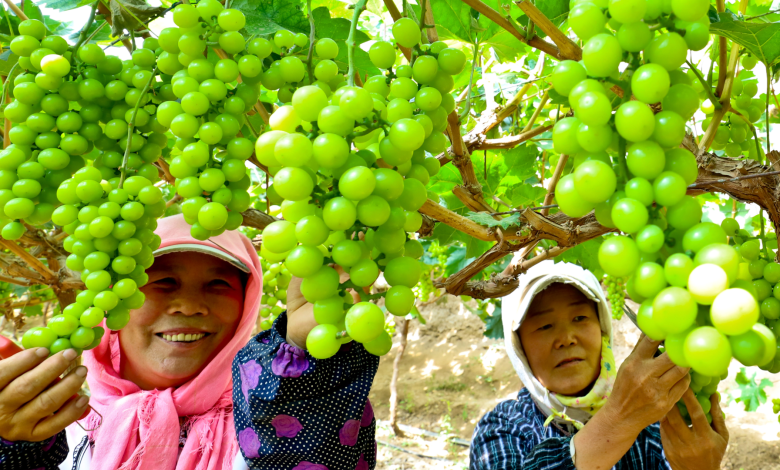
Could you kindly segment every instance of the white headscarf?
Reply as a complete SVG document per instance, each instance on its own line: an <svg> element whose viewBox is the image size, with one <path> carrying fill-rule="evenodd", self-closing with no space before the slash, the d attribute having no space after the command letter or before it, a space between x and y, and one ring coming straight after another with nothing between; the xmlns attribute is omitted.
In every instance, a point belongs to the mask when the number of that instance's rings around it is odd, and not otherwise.
<svg viewBox="0 0 780 470"><path fill-rule="evenodd" d="M596 302L602 334L609 336L609 345L613 343L610 307L598 280L591 272L571 263L557 262L546 260L529 269L526 274L520 276L518 288L512 293L502 299L502 316L506 351L518 375L539 408L549 418L553 413L553 409L558 414L564 413L569 417L584 424L592 417L586 410L565 406L547 389L534 376L516 332L522 323L535 296L551 284L556 283L570 284L577 288L590 299ZM574 429L571 423L558 417L553 417L553 424L572 433Z"/></svg>

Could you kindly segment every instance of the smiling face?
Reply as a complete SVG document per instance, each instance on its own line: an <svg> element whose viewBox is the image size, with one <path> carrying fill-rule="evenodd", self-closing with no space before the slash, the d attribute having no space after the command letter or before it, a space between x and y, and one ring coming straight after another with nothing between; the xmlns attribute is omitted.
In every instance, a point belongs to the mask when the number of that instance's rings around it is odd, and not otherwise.
<svg viewBox="0 0 780 470"><path fill-rule="evenodd" d="M241 271L228 263L211 255L193 252L170 253L155 259L153 266L147 272L150 281L141 289L147 297L143 307L131 312L129 324L119 332L122 360L120 373L123 378L132 381L145 390L175 387L188 381L201 371L232 338L242 315L244 299L244 290Z"/></svg>
<svg viewBox="0 0 780 470"><path fill-rule="evenodd" d="M534 298L529 308L528 314L518 330L522 346L534 375L544 387L553 392L568 396L578 396L596 380L600 370L601 342L601 329L595 303L589 299L577 288L566 284L556 283L549 286Z"/></svg>

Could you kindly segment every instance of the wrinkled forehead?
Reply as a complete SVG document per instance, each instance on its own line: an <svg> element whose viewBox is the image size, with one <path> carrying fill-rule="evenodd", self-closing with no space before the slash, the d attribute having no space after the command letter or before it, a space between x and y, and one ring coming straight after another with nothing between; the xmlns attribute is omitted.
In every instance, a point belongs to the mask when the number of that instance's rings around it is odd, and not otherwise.
<svg viewBox="0 0 780 470"><path fill-rule="evenodd" d="M567 283L558 282L554 282L545 287L544 289L536 293L529 306L525 318L526 319L551 313L559 309L580 305L590 305L597 311L595 302L591 299L575 285Z"/></svg>

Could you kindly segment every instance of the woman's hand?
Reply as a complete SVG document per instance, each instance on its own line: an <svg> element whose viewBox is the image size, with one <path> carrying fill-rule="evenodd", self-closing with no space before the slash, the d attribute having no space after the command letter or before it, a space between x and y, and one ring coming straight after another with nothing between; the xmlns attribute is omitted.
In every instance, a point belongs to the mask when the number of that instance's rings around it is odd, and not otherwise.
<svg viewBox="0 0 780 470"><path fill-rule="evenodd" d="M621 459L635 442L640 432L649 425L662 419L673 407L676 411L675 404L688 388L690 382L689 369L675 366L666 354L653 358L660 343L652 340L642 335L635 348L619 369L612 392L605 405L574 437L574 443L576 450L576 469L587 470L611 468Z"/></svg>
<svg viewBox="0 0 780 470"><path fill-rule="evenodd" d="M633 351L619 369L613 390L602 411L607 411L614 419L615 424L636 435L649 425L662 419L683 395L690 382L689 369L677 366L671 360L666 353L653 357L660 343L642 335Z"/></svg>
<svg viewBox="0 0 780 470"><path fill-rule="evenodd" d="M663 447L667 458L673 470L716 470L721 468L721 463L727 447L729 436L725 423L724 417L719 405L719 394L715 394L710 397L711 405L712 427L707 421L704 411L691 390L687 389L682 397L684 401L692 422L692 427L688 427L681 415L678 408L674 406L661 421L660 432Z"/></svg>
<svg viewBox="0 0 780 470"><path fill-rule="evenodd" d="M80 389L87 375L87 367L80 366L61 380L58 380L60 375L65 372L77 355L72 348L47 358L49 352L44 348L36 348L20 352L6 359L0 361L0 438L12 441L42 441L52 437L83 416L87 410L88 397L76 395Z"/></svg>
<svg viewBox="0 0 780 470"><path fill-rule="evenodd" d="M310 331L319 324L314 320L313 305L305 300L300 289L302 279L293 276L287 288L287 314L288 318L287 343L291 341L300 348L306 349L306 339ZM335 268L339 275L339 282L344 283L349 279L349 275L339 265L330 265ZM360 302L360 297L353 289L348 289L353 298L354 302Z"/></svg>

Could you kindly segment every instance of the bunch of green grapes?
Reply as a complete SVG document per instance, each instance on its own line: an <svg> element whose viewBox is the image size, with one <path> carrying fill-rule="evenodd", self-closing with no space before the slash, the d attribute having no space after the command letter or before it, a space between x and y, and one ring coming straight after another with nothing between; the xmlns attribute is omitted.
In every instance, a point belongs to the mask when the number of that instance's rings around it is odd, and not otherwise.
<svg viewBox="0 0 780 470"><path fill-rule="evenodd" d="M281 263L269 263L265 258L261 258L261 262L263 270L263 293L261 301L261 306L260 315L263 319L261 322L261 329L265 330L270 328L277 317L286 309L287 289L291 279L291 275L285 266Z"/></svg>
<svg viewBox="0 0 780 470"><path fill-rule="evenodd" d="M607 294L611 309L612 317L616 320L621 320L623 313L623 308L625 300L625 285L623 278L610 276L606 276L604 283L607 287Z"/></svg>
<svg viewBox="0 0 780 470"><path fill-rule="evenodd" d="M19 24L19 34L11 41L11 50L20 57L18 65L26 70L6 85L14 100L4 108L4 115L13 125L9 132L10 144L0 154L0 218L3 239L14 240L20 238L26 230L22 221L38 226L48 222L58 202L56 194L57 186L85 164L82 155L91 150L92 144L89 139L93 126L84 126L81 114L68 111L70 98L57 92L71 72L67 42L60 36L46 36L46 27L38 20L26 20ZM73 92L82 83L66 82L73 84L67 89Z"/></svg>
<svg viewBox="0 0 780 470"><path fill-rule="evenodd" d="M423 254L422 244L406 234L420 229L423 217L417 212L427 200L426 183L439 169L439 161L431 155L443 151L449 143L443 133L449 112L454 109L452 74L461 72L466 56L440 42L417 51L412 64L394 67L399 53L393 43L378 41L368 51L373 64L389 73L368 78L363 87L340 85L333 91L323 83L298 88L292 95L291 103L276 110L270 118L271 130L258 137L255 149L258 160L269 168L274 184L269 190L280 197L284 220L272 223L264 230L261 256L272 262L282 261L292 275L303 279L301 289L303 296L314 305L314 314L318 323L307 339L307 348L315 357L328 358L337 352L342 343L354 340L363 344L369 352L379 355L388 353L392 342L384 327L384 314L375 304L365 300L354 304L346 289L353 288L365 296L363 289L372 285L382 271L390 289L384 294L386 310L395 315L406 315L412 310L421 270L418 260ZM419 45L421 28L408 18L396 21L392 31L397 44L411 48ZM330 43L317 44L317 53L323 61L336 55ZM349 281L342 283L333 263L349 274Z"/></svg>
<svg viewBox="0 0 780 470"><path fill-rule="evenodd" d="M157 65L164 74L171 75L170 87L171 95L157 108L157 120L177 138L170 166L177 192L185 201L180 205L186 221L192 225L191 233L194 238L204 240L228 230L236 230L244 220L241 213L250 206L250 196L247 191L251 183L245 162L253 153L252 141L241 136L240 132L246 121L245 114L257 103L258 89L251 80L258 79L263 70L262 59L270 54L272 48L266 39L257 39L246 45L243 36L238 32L247 22L239 10L225 9L217 0L203 0L195 4L180 4L173 11L173 20L179 26L163 29L158 40L162 51L157 58ZM208 41L215 41L230 56L213 63L204 56Z"/></svg>
<svg viewBox="0 0 780 470"><path fill-rule="evenodd" d="M694 393L696 398L705 414L708 423L712 423L711 408L711 396L717 393L718 384L727 378L728 371L719 376L711 376L703 375L695 371L690 371L691 381L690 386ZM691 422L687 408L683 400L679 400L677 404L678 408L686 423L690 426Z"/></svg>
<svg viewBox="0 0 780 470"><path fill-rule="evenodd" d="M749 236L734 219L726 218L720 226L710 222L699 223L684 231L678 229L671 231L660 257L666 259L662 262L650 261L642 263L627 284L627 291L632 298L642 302L638 316L639 327L654 340L665 340L666 350L672 360L679 365L692 368L701 375L716 377L725 374L732 356L746 366L758 366L766 370L780 370L775 323L780 316L780 288L775 298L773 286L780 280L780 265L765 258L759 239L741 239Z"/></svg>
<svg viewBox="0 0 780 470"><path fill-rule="evenodd" d="M749 365L766 365L775 360L776 336L762 321L759 296L753 296L753 276L764 276L758 265L751 275L750 264L759 255L756 247L737 249L730 244L725 229L710 222L697 223L703 214L697 199L686 195L687 186L696 180L698 170L694 154L680 147L686 131L684 122L698 109L700 96L687 73L681 69L689 49L698 49L697 36L707 34L708 0L672 0L668 3L639 0L617 0L605 5L581 2L569 24L585 42L582 62L562 61L550 76L554 89L568 99L575 116L560 120L553 129L554 150L574 157L573 172L561 178L554 192L560 209L569 216L580 217L595 209L596 219L604 226L616 228L625 235L607 237L598 250L599 263L608 276L626 278L626 289L633 300L642 303L637 317L640 328L654 340L665 340L666 351L676 364L691 368L701 376L718 377L725 373L733 356ZM668 18L687 22L685 39L673 28L668 28ZM620 101L608 89L616 79L635 99L626 93ZM603 32L607 22L604 7L608 7L611 31ZM619 66L625 58L630 63L621 75ZM663 110L655 114L650 105L660 103Z"/></svg>
<svg viewBox="0 0 780 470"><path fill-rule="evenodd" d="M739 113L739 116L733 112L727 112L724 121L719 125L711 147L715 150L723 150L728 157L736 158L744 154L749 158L760 161L761 155L757 155L756 144L750 128L750 123L756 123L761 117L764 111L764 102L756 97L758 93L758 84L757 79L737 76L733 82L732 89L731 108ZM708 116L701 124L705 130L711 123L711 115L714 111L714 105L707 99L701 106L701 110ZM743 67L747 69L755 66L755 58L745 55L742 60Z"/></svg>
<svg viewBox="0 0 780 470"><path fill-rule="evenodd" d="M77 302L67 307L44 327L28 331L23 339L24 347L46 347L55 352L72 347L80 350L95 347L103 333L102 322L110 329L121 329L129 320L129 311L142 305L145 296L137 289L148 280L144 271L153 262L152 252L161 242L153 231L165 208L161 190L152 184L158 179L156 168L150 164L159 157L167 141L148 111L136 108L150 100L144 93L155 81L153 43L134 52L132 61L124 63L116 57L106 56L98 45L86 44L73 51L61 37L48 35L42 23L30 19L19 26L21 34L12 41L12 49L20 56L19 65L27 71L15 78L12 92L15 100L5 108L5 115L14 125L9 134L14 143L4 150L0 158L3 174L3 214L16 221L5 224L3 234L6 239L17 239L25 230L19 219L34 225L41 225L51 220L67 233L63 246L71 254L66 262L69 268L79 272L88 289L78 295ZM84 156L97 147L102 153L92 166L87 165ZM134 115L139 128L128 136L128 123ZM123 154L135 163L131 170L123 165ZM79 103L78 112L70 110L72 103Z"/></svg>

